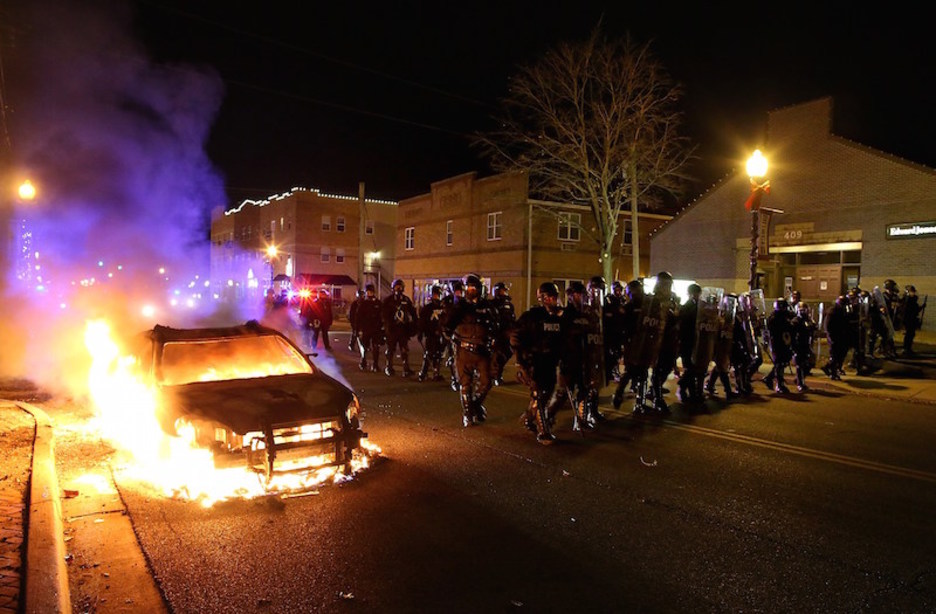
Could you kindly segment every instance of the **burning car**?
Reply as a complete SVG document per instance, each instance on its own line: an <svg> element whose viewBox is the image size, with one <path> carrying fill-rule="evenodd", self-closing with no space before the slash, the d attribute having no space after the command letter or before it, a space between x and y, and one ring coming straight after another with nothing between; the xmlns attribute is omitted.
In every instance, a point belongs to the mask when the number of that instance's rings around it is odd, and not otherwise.
<svg viewBox="0 0 936 614"><path fill-rule="evenodd" d="M267 484L276 474L305 472L331 466L343 466L347 472L355 454L361 452L361 440L367 436L361 429L359 401L352 390L323 372L295 344L279 331L251 321L241 326L217 328L178 329L158 325L138 336L134 353L145 378L153 384L160 395L157 417L163 429L172 436L191 426L196 444L213 450L216 466L246 461L247 467L265 477Z"/></svg>

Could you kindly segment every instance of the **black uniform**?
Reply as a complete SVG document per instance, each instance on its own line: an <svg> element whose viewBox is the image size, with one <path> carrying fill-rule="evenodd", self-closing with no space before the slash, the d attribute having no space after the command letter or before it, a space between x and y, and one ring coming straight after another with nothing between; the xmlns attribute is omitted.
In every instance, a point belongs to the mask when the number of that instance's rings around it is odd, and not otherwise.
<svg viewBox="0 0 936 614"><path fill-rule="evenodd" d="M408 362L408 344L410 339L416 332L417 312L411 299L403 293L402 282L398 280L393 283L394 292L383 300L382 307L382 315L387 343L385 354L387 362L384 372L389 376L394 375L393 361L396 351L399 350L402 366L402 377L413 375Z"/></svg>
<svg viewBox="0 0 936 614"><path fill-rule="evenodd" d="M683 371L678 383L678 397L684 403L691 402L695 403L704 401L700 393L702 389L701 377L704 373L700 374L698 369L694 368L692 357L696 342L697 334L696 325L698 314L698 304L701 288L694 284L695 292L691 287L688 300L679 307L678 316L679 354L681 360ZM703 368L708 368L706 364Z"/></svg>
<svg viewBox="0 0 936 614"><path fill-rule="evenodd" d="M569 300L562 314L562 354L560 360L560 373L562 389L566 390L574 412L573 430L579 431L593 427L600 417L597 409L599 392L605 375L603 366L604 350L601 328L601 306L594 307L583 300L583 294L579 293Z"/></svg>
<svg viewBox="0 0 936 614"><path fill-rule="evenodd" d="M550 289L551 302L547 306L537 305L520 315L511 334L511 345L515 354L518 367L518 378L530 389L530 404L521 419L526 427L535 432L540 443L549 444L555 439L551 432L551 424L553 417L551 405L556 405L560 400L556 394L557 370L562 349L562 310L557 305L558 289L553 296Z"/></svg>
<svg viewBox="0 0 936 614"><path fill-rule="evenodd" d="M609 384L616 378L620 376L619 367L622 351L625 310L625 300L621 292L621 285L618 281L612 284L612 292L606 296L602 311L603 322L602 329L604 337L605 359L605 381Z"/></svg>
<svg viewBox="0 0 936 614"><path fill-rule="evenodd" d="M849 318L848 308L850 304L848 298L840 295L825 317L825 329L829 350L829 358L826 364L822 367L822 371L833 380L839 380L841 371L850 346L852 334L852 325Z"/></svg>
<svg viewBox="0 0 936 614"><path fill-rule="evenodd" d="M791 361L793 356L793 351L792 347L794 330L786 299L778 299L775 303L774 311L767 318L767 328L769 335L769 344L773 366L770 372L763 380L766 386L780 393L789 393L784 381L784 371Z"/></svg>
<svg viewBox="0 0 936 614"><path fill-rule="evenodd" d="M798 302L792 318L793 336L792 350L793 354L793 363L796 369L796 381L798 390L802 392L808 389L805 381L815 363L815 357L812 347L814 334L816 326L806 305Z"/></svg>
<svg viewBox="0 0 936 614"><path fill-rule="evenodd" d="M355 351L357 347L358 339L357 312L361 303L364 299L365 295L364 291L359 290L353 302L349 305L348 318L351 330L348 347L349 351Z"/></svg>
<svg viewBox="0 0 936 614"><path fill-rule="evenodd" d="M491 358L493 342L496 332L496 313L488 301L480 296L480 287L476 296L466 287L466 297L455 303L452 311L445 324L446 329L455 346L454 364L459 383L459 391L463 412L463 425L468 426L484 421L487 415L483 403L492 385L492 365Z"/></svg>
<svg viewBox="0 0 936 614"><path fill-rule="evenodd" d="M382 306L380 301L374 294L373 288L369 288L365 297L361 301L356 311L356 321L359 351L361 359L359 366L361 370L368 370L367 357L368 350L372 351L372 361L368 369L375 372L379 370L379 357L380 347L384 340L384 335L381 311Z"/></svg>
<svg viewBox="0 0 936 614"><path fill-rule="evenodd" d="M491 305L496 314L497 322L497 333L494 340L492 358L494 374L494 385L501 385L505 366L513 354L510 345L510 332L516 322L516 315L514 306L509 295L504 291L495 291L494 296L490 299Z"/></svg>
<svg viewBox="0 0 936 614"><path fill-rule="evenodd" d="M418 375L418 380L423 381L427 378L430 368L432 371L432 381L442 380L440 369L442 353L445 342L442 325L442 314L444 309L441 299L436 295L422 307L419 312L418 331L417 335L424 348L422 365Z"/></svg>

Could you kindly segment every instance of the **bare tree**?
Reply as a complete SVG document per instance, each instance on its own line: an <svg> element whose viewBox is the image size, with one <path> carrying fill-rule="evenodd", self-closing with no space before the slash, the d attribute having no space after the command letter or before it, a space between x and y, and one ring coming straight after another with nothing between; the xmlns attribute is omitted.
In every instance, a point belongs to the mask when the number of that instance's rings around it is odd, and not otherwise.
<svg viewBox="0 0 936 614"><path fill-rule="evenodd" d="M679 132L683 117L677 106L682 96L682 88L673 82L660 62L651 55L649 44L637 45L629 38L607 42L597 28L584 43L562 44L531 66L522 67L512 78L497 129L480 136L477 141L498 171L527 171L532 193L544 199L588 205L593 215L595 228L581 228L599 244L605 279L612 279L612 245L622 225L620 215L629 208L632 228L634 277L639 274L638 209L651 210L660 207L666 196L679 197L688 179L683 173L695 150Z"/></svg>

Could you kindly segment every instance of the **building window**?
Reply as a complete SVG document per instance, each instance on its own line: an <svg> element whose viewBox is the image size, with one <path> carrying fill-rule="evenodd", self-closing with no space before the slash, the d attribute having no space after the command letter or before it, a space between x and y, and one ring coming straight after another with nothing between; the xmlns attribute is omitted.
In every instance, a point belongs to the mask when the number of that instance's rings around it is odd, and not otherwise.
<svg viewBox="0 0 936 614"><path fill-rule="evenodd" d="M561 212L559 214L558 238L562 241L580 241L581 213Z"/></svg>
<svg viewBox="0 0 936 614"><path fill-rule="evenodd" d="M414 250L414 243L415 227L409 227L405 229L405 250Z"/></svg>
<svg viewBox="0 0 936 614"><path fill-rule="evenodd" d="M326 263L330 262L330 247L321 247L321 262Z"/></svg>
<svg viewBox="0 0 936 614"><path fill-rule="evenodd" d="M345 218L342 216L340 216L336 218L336 231L338 232L342 232L342 234L345 230Z"/></svg>
<svg viewBox="0 0 936 614"><path fill-rule="evenodd" d="M494 212L488 213L487 220L487 241L500 240L502 237L502 231L501 222L502 212Z"/></svg>
<svg viewBox="0 0 936 614"><path fill-rule="evenodd" d="M453 220L446 220L446 246L453 246Z"/></svg>
<svg viewBox="0 0 936 614"><path fill-rule="evenodd" d="M621 236L622 237L621 244L621 255L632 255L633 251L633 237L631 221L627 220L623 222Z"/></svg>
<svg viewBox="0 0 936 614"><path fill-rule="evenodd" d="M365 234L368 235L373 235L374 233L374 222L371 220L366 220L365 223Z"/></svg>
<svg viewBox="0 0 936 614"><path fill-rule="evenodd" d="M336 251L336 257L335 259L336 263L344 263L345 261L345 252L344 248L337 248Z"/></svg>
<svg viewBox="0 0 936 614"><path fill-rule="evenodd" d="M329 215L322 215L322 231L329 232L331 229L331 221Z"/></svg>
<svg viewBox="0 0 936 614"><path fill-rule="evenodd" d="M285 227L285 218L281 216L279 224L280 231L283 231Z"/></svg>

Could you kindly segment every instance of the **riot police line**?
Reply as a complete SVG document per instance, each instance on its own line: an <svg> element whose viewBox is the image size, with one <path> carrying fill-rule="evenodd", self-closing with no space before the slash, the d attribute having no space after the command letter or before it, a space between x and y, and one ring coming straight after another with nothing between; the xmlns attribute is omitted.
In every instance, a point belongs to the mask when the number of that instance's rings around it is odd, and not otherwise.
<svg viewBox="0 0 936 614"><path fill-rule="evenodd" d="M530 401L520 420L545 446L553 442L556 415L568 402L573 412L573 431L583 433L597 427L605 418L598 409L600 389L613 383L612 405L618 410L632 394L634 415L669 414L665 382L676 372L676 397L685 406L701 405L719 383L728 402L753 394L753 378L768 357L771 370L760 381L776 394L789 394L787 375L800 394L808 391L807 379L821 358L824 335L829 350L821 371L834 380L842 377L849 351L853 358L852 367L861 375L875 350L890 358L895 355L895 319L902 314L909 335L922 320L922 309L901 308L889 279L883 291L862 292L857 288L838 298L827 312L821 302L815 311L801 301L798 290L773 302L771 311L761 289L735 295L720 288L690 284L685 302L674 293L672 274L660 272L650 293L645 293L642 281L613 282L608 292L603 278L595 275L587 285L576 281L567 286L565 306L560 304L558 287L550 281L539 285L536 305L517 317L506 284L495 283L489 296L479 275L471 274L446 286L431 285L424 290L425 302L418 308L406 294L402 279L393 280L391 295L380 301L369 283L348 310L352 333L349 348L360 356L360 370L379 372L383 345L384 373L393 377L398 353L403 378L412 375L408 354L409 340L415 336L423 353L417 381L448 381L459 397L463 427L484 423L488 413L483 403L492 386L502 384L505 364L514 356L518 381L529 388Z"/></svg>

